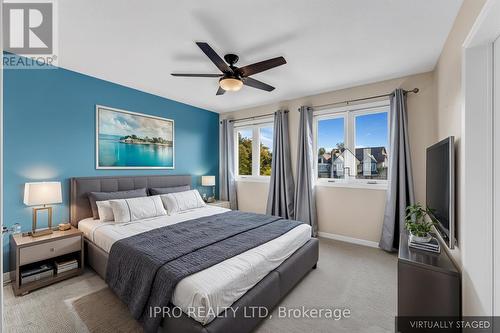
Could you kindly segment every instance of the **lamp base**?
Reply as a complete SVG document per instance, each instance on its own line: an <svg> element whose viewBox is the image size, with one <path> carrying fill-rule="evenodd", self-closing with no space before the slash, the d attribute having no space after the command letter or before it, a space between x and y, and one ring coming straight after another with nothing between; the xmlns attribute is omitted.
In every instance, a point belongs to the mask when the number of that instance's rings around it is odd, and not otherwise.
<svg viewBox="0 0 500 333"><path fill-rule="evenodd" d="M53 233L54 232L50 229L43 229L45 230L34 231L28 232L29 236L34 237L38 237L48 235Z"/></svg>
<svg viewBox="0 0 500 333"><path fill-rule="evenodd" d="M53 233L52 228L52 207L48 207L44 205L43 207L37 208L33 208L33 212L32 231L30 232L30 236L35 237L37 237L51 234ZM43 210L47 210L48 218L48 228L37 231L37 218L38 212L42 211Z"/></svg>

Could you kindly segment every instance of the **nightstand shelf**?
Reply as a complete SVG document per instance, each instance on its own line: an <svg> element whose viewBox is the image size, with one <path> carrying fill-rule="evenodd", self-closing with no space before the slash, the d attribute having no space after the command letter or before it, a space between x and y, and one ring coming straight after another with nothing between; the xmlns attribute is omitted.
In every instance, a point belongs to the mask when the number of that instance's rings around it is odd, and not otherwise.
<svg viewBox="0 0 500 333"><path fill-rule="evenodd" d="M73 270L53 275L55 276L45 278L32 282L27 283L20 286L17 290L14 288L16 296L20 295L24 295L32 291L61 281L75 276L80 275L82 271L81 268Z"/></svg>
<svg viewBox="0 0 500 333"><path fill-rule="evenodd" d="M78 275L83 272L84 263L83 242L83 233L75 228L64 231L55 230L52 234L34 238L29 236L24 237L19 234L12 236L10 242L11 252L11 276L13 289L15 295L22 295L34 290ZM21 281L21 273L28 269L39 267L44 264L50 264L54 266L53 276L43 277L37 280L23 283ZM79 263L77 268L57 274L55 266L55 261L66 261L68 260L75 260Z"/></svg>

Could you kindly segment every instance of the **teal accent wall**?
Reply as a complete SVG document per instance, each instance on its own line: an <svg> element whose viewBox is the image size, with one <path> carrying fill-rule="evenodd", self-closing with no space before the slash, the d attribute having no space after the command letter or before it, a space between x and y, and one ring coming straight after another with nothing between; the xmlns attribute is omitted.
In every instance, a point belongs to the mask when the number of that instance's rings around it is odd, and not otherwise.
<svg viewBox="0 0 500 333"><path fill-rule="evenodd" d="M16 223L20 223L23 231L29 231L31 228L32 210L23 204L23 191L25 182L36 181L61 181L63 185L63 204L54 205L53 224L69 221L69 181L70 177L115 175L184 174L193 175L194 187L199 185L201 175L218 175L219 161L219 117L216 113L61 68L37 70L4 70L4 225L8 227ZM97 170L95 166L95 104L172 119L175 121L175 170ZM4 239L4 271L9 271L9 240L7 235Z"/></svg>

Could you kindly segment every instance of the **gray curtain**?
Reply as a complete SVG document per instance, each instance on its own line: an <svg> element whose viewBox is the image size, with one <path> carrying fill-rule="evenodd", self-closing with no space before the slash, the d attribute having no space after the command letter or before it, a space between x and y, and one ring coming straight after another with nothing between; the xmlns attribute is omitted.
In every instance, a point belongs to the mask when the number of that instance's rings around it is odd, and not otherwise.
<svg viewBox="0 0 500 333"><path fill-rule="evenodd" d="M291 166L290 147L288 120L288 111L277 111L274 116L273 149L271 176L269 190L266 213L270 215L280 216L287 219L294 219L294 184Z"/></svg>
<svg viewBox="0 0 500 333"><path fill-rule="evenodd" d="M234 139L233 132L234 128L233 123L226 119L221 121L220 132L220 199L225 200L230 202L230 208L234 210L238 209L237 200L237 195L235 179L234 160Z"/></svg>
<svg viewBox="0 0 500 333"><path fill-rule="evenodd" d="M390 98L390 141L388 186L386 201L385 213L381 239L379 243L379 247L387 251L397 251L399 247L399 242L400 232L404 230L404 223L405 209L407 206L415 203L410 151L408 127L407 122L407 111L406 96L403 89L397 89Z"/></svg>
<svg viewBox="0 0 500 333"><path fill-rule="evenodd" d="M317 237L317 220L315 198L314 191L313 158L313 137L312 124L313 110L309 107L302 106L299 110L300 116L299 130L298 135L297 172L295 192L295 219L310 224L312 228L312 236Z"/></svg>

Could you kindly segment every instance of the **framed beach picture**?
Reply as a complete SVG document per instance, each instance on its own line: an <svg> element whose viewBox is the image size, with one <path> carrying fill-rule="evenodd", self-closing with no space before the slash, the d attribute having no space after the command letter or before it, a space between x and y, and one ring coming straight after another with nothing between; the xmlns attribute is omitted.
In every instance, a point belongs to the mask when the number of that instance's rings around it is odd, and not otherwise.
<svg viewBox="0 0 500 333"><path fill-rule="evenodd" d="M96 169L174 169L174 121L169 119L96 105Z"/></svg>

